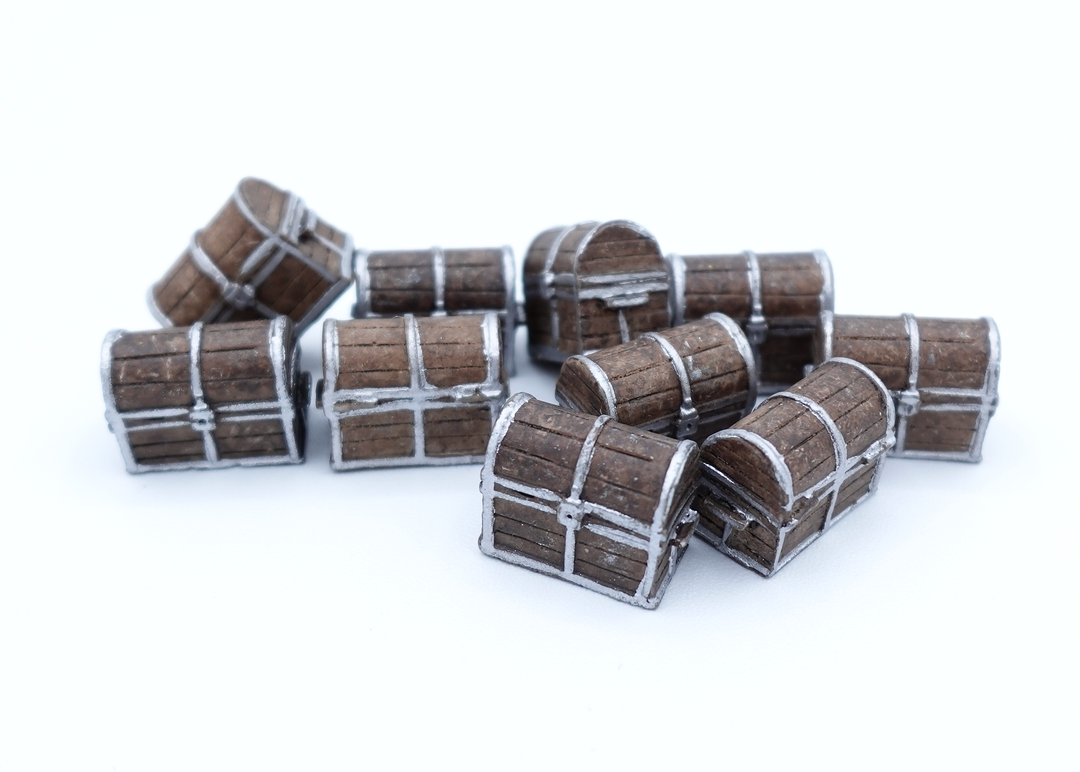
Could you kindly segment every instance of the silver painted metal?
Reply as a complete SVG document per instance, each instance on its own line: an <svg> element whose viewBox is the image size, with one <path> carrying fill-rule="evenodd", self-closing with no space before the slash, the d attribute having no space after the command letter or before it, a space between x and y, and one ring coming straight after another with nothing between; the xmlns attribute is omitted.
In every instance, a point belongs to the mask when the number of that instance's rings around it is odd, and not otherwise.
<svg viewBox="0 0 1080 772"><path fill-rule="evenodd" d="M669 309L671 317L671 323L673 327L682 325L685 321L685 278L686 270L685 261L681 255L673 253L666 256L668 265L670 286L669 299Z"/></svg>
<svg viewBox="0 0 1080 772"><path fill-rule="evenodd" d="M766 576L773 575L828 529L875 492L886 455L896 440L894 432L895 416L892 397L878 377L863 364L839 356L830 360L854 366L866 375L879 390L885 414L886 434L855 457L848 457L846 440L833 419L822 406L804 395L785 391L773 394L763 402L762 406L774 400L789 400L797 403L822 424L832 441L835 468L819 482L796 495L788 462L773 444L755 433L739 428L724 430L713 435L702 445L703 449L729 438L740 439L760 450L770 462L772 475L786 496L782 509L790 513L799 499L811 500L827 489L828 503L821 527L807 536L786 555L783 551L784 541L808 515L818 511L820 500L800 518L784 520L747 488L708 462L702 461L702 484L719 505L713 504L709 513L725 521L722 538L699 524L696 532L704 541L742 565ZM765 564L727 545L733 531L746 529L753 520L769 524L778 537L773 562ZM842 485L871 463L875 466L867 491L842 511L836 511Z"/></svg>
<svg viewBox="0 0 1080 772"><path fill-rule="evenodd" d="M998 383L1000 376L1000 336L995 321L989 317L980 317L986 322L989 347L988 362L983 384L980 388L972 389L922 386L918 385L921 342L917 318L910 314L902 314L908 334L909 344L908 382L905 389L890 392L894 408L896 441L888 455L896 457L930 460L981 462L982 448L989 419L995 414L999 402ZM912 417L923 412L969 412L978 414L971 444L967 451L955 452L917 450L906 448L908 424ZM834 331L834 312L826 311L821 314L822 345L825 356L832 359ZM927 403L927 398L948 397L954 401ZM865 366L852 360L848 360L869 371Z"/></svg>
<svg viewBox="0 0 1080 772"><path fill-rule="evenodd" d="M746 249L743 253L747 262L748 279L751 297L751 315L745 326L747 337L752 346L756 347L763 343L768 333L768 324L763 314L761 270L757 255L752 251Z"/></svg>
<svg viewBox="0 0 1080 772"><path fill-rule="evenodd" d="M367 468L483 463L484 455L428 456L425 451L424 411L487 404L494 424L509 391L502 374L502 350L499 345L501 323L498 312L485 312L481 324L486 373L485 381L448 387L434 387L428 381L416 319L411 313L404 316L406 327L406 352L409 364L410 385L405 387L338 389L339 360L338 320L324 321L323 348L324 379L319 384L320 402L331 428L331 467L338 471ZM341 419L402 410L413 412L414 454L409 456L353 460L343 460L343 438ZM349 403L350 409L338 409L342 403Z"/></svg>
<svg viewBox="0 0 1080 772"><path fill-rule="evenodd" d="M501 249L501 261L505 291L505 307L501 309L471 309L451 311L446 311L446 266L445 251L441 246L430 247L434 284L435 309L429 314L413 313L418 316L474 315L496 311L501 322L503 346L502 362L509 376L516 376L516 329L523 312L519 307L516 294L516 271L513 252L510 246L504 245ZM353 255L352 272L355 276L357 298L351 309L352 318L390 318L401 314L376 313L372 309L369 259L374 252L358 248Z"/></svg>
<svg viewBox="0 0 1080 772"><path fill-rule="evenodd" d="M651 233L635 223L621 220L603 223L591 221L564 227L549 247L542 272L537 276L526 277L524 288L526 297L541 297L549 302L550 310L551 339L558 341L561 336L559 313L555 301L569 301L576 309L582 300L601 300L608 309L616 311L620 333L620 342L626 343L632 338L624 310L648 304L650 293L661 292L667 293L670 322L670 284L669 269L589 276L579 276L577 270L578 262L594 236L601 228L611 225L619 225L655 241ZM597 349L585 349L581 328L578 324L576 352L566 352L553 345L529 344L529 354L534 359L559 363L576 353L589 354ZM572 231L585 226L591 227L580 240L572 257L572 271L555 274L553 270L554 264L564 240Z"/></svg>
<svg viewBox="0 0 1080 772"><path fill-rule="evenodd" d="M235 282L229 280L198 243L199 230L193 235L188 248L195 266L218 286L222 294L221 299L203 315L202 321L227 322L236 311L251 307L264 317L272 319L280 314L256 299L258 290L286 257L299 261L331 285L320 299L295 325L298 333L321 315L325 310L352 282L353 245L351 236L346 233L344 246L339 246L314 231L319 218L296 196L288 191L283 217L277 231L270 230L257 218L244 201L238 185L230 199L249 224L260 232L264 240L245 260L239 271L239 276L248 277L247 281ZM337 276L305 255L296 245L304 232L339 256L342 275ZM151 287L148 297L152 313L163 324L169 326L173 324L156 303Z"/></svg>
<svg viewBox="0 0 1080 772"><path fill-rule="evenodd" d="M676 439L682 439L697 433L700 417L697 409L694 404L689 375L684 364L682 357L671 343L664 337L654 332L648 332L641 335L656 342L669 361L680 385L682 400L679 410L679 416L676 426Z"/></svg>
<svg viewBox="0 0 1080 772"><path fill-rule="evenodd" d="M485 554L537 572L557 577L616 599L648 609L655 609L661 601L689 542L699 515L690 505L694 497L694 485L668 529L663 528L664 517L679 503L674 501L676 483L684 475L689 457L697 448L691 441L682 441L665 472L661 495L649 526L613 509L580 499L581 490L590 468L596 439L609 417L601 416L596 419L584 443L575 467L574 486L569 497L564 498L545 488L528 485L495 475L494 467L502 443L520 408L535 397L524 392L513 395L506 403L495 424L488 447L480 485L483 496L482 528L478 546ZM494 501L500 498L556 516L566 528L564 563L561 569L519 553L497 547L494 538ZM633 594L615 589L573 572L576 532L583 529L647 553L647 567L644 575ZM667 554L666 571L661 581L656 583L657 570L665 550ZM596 523L582 524L586 514L603 520L610 524Z"/></svg>
<svg viewBox="0 0 1080 772"><path fill-rule="evenodd" d="M230 404L216 407L208 404L204 398L201 361L201 339L205 323L197 322L188 329L192 403L191 407L174 407L121 412L117 409L112 372L112 354L115 343L128 332L124 330L113 330L105 337L101 354L100 374L106 406L105 418L118 441L127 471L133 473L190 469L203 469L302 463L304 459L303 437L304 427L303 413L308 405L304 380L307 374L298 372L299 344L294 344L291 364L286 367L285 352L287 346L285 317L278 316L271 321L269 336L269 351L274 371L276 400ZM281 420L287 449L283 455L221 460L213 432L218 424L265 420ZM204 460L156 464L139 463L135 458L131 442L132 433L188 426L200 435L204 444Z"/></svg>

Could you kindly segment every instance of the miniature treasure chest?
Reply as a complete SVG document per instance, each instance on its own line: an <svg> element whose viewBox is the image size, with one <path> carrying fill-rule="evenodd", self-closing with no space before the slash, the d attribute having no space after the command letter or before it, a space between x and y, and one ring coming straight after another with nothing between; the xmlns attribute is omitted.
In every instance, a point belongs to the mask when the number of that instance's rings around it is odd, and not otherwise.
<svg viewBox="0 0 1080 772"><path fill-rule="evenodd" d="M814 354L813 338L820 311L833 309L833 286L831 265L825 253L819 250L805 253L758 254L748 251L736 255L694 256L669 255L672 324L676 325L716 312L729 316L743 327L758 360L759 393L767 394L789 386L802 378L805 366L813 362Z"/></svg>
<svg viewBox="0 0 1080 772"><path fill-rule="evenodd" d="M646 332L635 340L586 355L574 355L564 362L554 391L559 404L594 415L605 414L625 424L679 439L703 440L717 430L729 427L752 410L756 396L755 364L751 349L741 329L729 317L710 313L705 318L660 332Z"/></svg>
<svg viewBox="0 0 1080 772"><path fill-rule="evenodd" d="M625 220L604 223L588 222L573 226L554 228L541 233L530 245L524 263L525 310L529 336L529 353L534 359L561 362L570 355L586 353L629 341L643 332L659 330L669 326L668 283L666 264L655 239L640 226Z"/></svg>
<svg viewBox="0 0 1080 772"><path fill-rule="evenodd" d="M357 300L352 311L353 318L384 318L410 313L416 316L440 316L497 312L503 329L503 362L509 375L515 375L514 344L518 312L515 288L516 273L512 250L508 247L488 249L443 249L436 247L429 250L368 252L360 249L356 252L353 271L357 282Z"/></svg>
<svg viewBox="0 0 1080 772"><path fill-rule="evenodd" d="M702 486L695 505L701 517L696 533L715 547L742 564L768 576L773 574L852 508L874 492L885 455L893 443L893 401L882 383L866 366L847 359L831 359L787 391L776 393L731 428L716 433L702 444Z"/></svg>
<svg viewBox="0 0 1080 772"><path fill-rule="evenodd" d="M194 233L188 247L160 282L151 287L149 302L152 311L163 325L189 325L197 321L212 322L239 321L287 315L294 323L299 334L351 283L352 238L319 219L299 198L259 179L249 178L240 181L232 196L205 229Z"/></svg>
<svg viewBox="0 0 1080 772"><path fill-rule="evenodd" d="M822 313L815 361L841 356L859 361L874 371L890 391L897 405L896 443L891 455L906 457L979 462L987 423L997 407L1000 363L1000 342L996 325L991 318L964 320L919 318L906 314L900 317L872 317L837 315Z"/></svg>
<svg viewBox="0 0 1080 772"><path fill-rule="evenodd" d="M507 395L507 379L501 360L501 323L496 312L479 315L428 317L405 316L385 319L327 320L323 328L323 378L317 387L318 403L331 423L331 467L338 470L372 467L482 463L493 423Z"/></svg>
<svg viewBox="0 0 1080 772"><path fill-rule="evenodd" d="M491 438L482 475L483 521L480 548L485 554L580 585L644 608L657 607L693 532L698 516L690 506L700 478L697 446L689 441L678 441L614 422L607 416L591 416L543 403L521 392L506 402Z"/></svg>
<svg viewBox="0 0 1080 772"><path fill-rule="evenodd" d="M108 423L118 440L129 472L292 463L304 461L305 415L310 389L310 375L299 370L299 351L291 322L282 316L272 320L211 324L198 322L189 327L142 332L113 331L107 335L102 350L101 373Z"/></svg>

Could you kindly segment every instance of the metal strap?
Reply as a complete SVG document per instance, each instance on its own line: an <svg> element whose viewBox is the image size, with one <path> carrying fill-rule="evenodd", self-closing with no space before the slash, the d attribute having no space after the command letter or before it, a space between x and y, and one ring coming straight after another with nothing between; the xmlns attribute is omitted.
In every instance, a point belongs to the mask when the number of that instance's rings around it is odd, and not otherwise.
<svg viewBox="0 0 1080 772"><path fill-rule="evenodd" d="M574 358L581 362L589 371L596 381L603 394L609 415L613 418L617 418L617 399L609 376L595 361L588 356L576 354Z"/></svg>
<svg viewBox="0 0 1080 772"><path fill-rule="evenodd" d="M691 436L696 433L700 416L694 404L692 391L689 376L683 359L674 346L667 338L655 332L648 332L641 335L656 342L670 362L679 383L682 396L682 402L680 406L675 438L680 440Z"/></svg>
<svg viewBox="0 0 1080 772"><path fill-rule="evenodd" d="M831 500L823 524L822 529L828 526L835 510L839 495L840 489L846 479L847 455L847 442L833 419L821 405L805 396L788 391L783 391L776 394L771 398L785 398L795 401L811 412L823 425L830 434L834 450L835 471L832 483Z"/></svg>
<svg viewBox="0 0 1080 772"><path fill-rule="evenodd" d="M757 254L747 249L743 254L746 260L751 297L751 314L746 326L747 336L751 345L758 346L764 341L767 331L767 324L763 315L762 294L762 284L760 266Z"/></svg>
<svg viewBox="0 0 1080 772"><path fill-rule="evenodd" d="M679 254L668 254L668 262L670 274L670 286L669 307L671 315L671 326L676 327L684 324L685 310L685 296L686 268L684 258Z"/></svg>
<svg viewBox="0 0 1080 772"><path fill-rule="evenodd" d="M406 314L404 318L406 337L406 350L410 368L410 388L415 392L428 388L423 362L419 332L415 317L411 314ZM421 458L426 457L426 445L423 420L424 416L424 411L419 405L413 410L414 426L414 456Z"/></svg>
<svg viewBox="0 0 1080 772"><path fill-rule="evenodd" d="M445 274L446 270L445 259L445 254L441 248L436 246L431 248L432 256L433 280L433 285L435 308L432 315L436 316L445 315Z"/></svg>
<svg viewBox="0 0 1080 772"><path fill-rule="evenodd" d="M596 418L582 445L575 469L574 476L569 496L559 504L557 520L566 527L564 558L564 573L570 574L574 573L574 566L576 547L576 532L581 526L581 521L585 513L580 497L591 465L597 439L604 425L611 420L609 416L604 415Z"/></svg>
<svg viewBox="0 0 1080 772"><path fill-rule="evenodd" d="M201 380L201 342L203 322L197 322L189 328L188 335L189 342L190 384L194 404L189 414L189 419L194 430L202 433L206 460L211 463L218 461L219 457L213 432L216 427L214 413L205 401Z"/></svg>

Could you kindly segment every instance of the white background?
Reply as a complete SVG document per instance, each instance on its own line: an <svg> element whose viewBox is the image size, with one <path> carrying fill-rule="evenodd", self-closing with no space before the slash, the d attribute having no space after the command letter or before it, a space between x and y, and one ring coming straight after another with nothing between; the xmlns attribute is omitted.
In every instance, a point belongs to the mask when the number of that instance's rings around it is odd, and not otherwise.
<svg viewBox="0 0 1080 772"><path fill-rule="evenodd" d="M0 207L4 346L0 550L0 768L14 770L543 769L1075 769L1078 704L1075 346L1078 231L1080 23L1076 3L842 3L433 5L264 2L247 6L189 1L181 3L6 3L0 14ZM309 461L297 467L128 475L105 423L96 363L107 330L154 328L143 296L247 174L287 187L369 249L512 245L518 258L541 229L585 219L632 218L654 233L665 251L691 253L825 248L835 265L838 312L996 317L1004 343L1000 402L979 465L890 460L877 495L769 581L694 542L658 611L648 612L482 556L475 545L480 529L479 467L330 473L326 421L312 410ZM514 387L551 399L555 374L521 360ZM306 369L319 370L318 324L303 339ZM349 294L330 313L348 316Z"/></svg>

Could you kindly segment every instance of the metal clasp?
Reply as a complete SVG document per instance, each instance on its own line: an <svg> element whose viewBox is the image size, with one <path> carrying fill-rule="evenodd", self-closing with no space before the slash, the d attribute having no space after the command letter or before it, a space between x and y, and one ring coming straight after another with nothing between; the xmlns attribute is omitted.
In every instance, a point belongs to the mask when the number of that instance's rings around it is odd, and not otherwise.
<svg viewBox="0 0 1080 772"><path fill-rule="evenodd" d="M920 407L921 399L919 392L916 390L906 390L898 394L897 405L897 411L900 416L910 416L916 413Z"/></svg>
<svg viewBox="0 0 1080 772"><path fill-rule="evenodd" d="M682 404L680 407L676 431L676 435L679 440L690 436L696 433L698 429L700 417L696 408L691 405Z"/></svg>
<svg viewBox="0 0 1080 772"><path fill-rule="evenodd" d="M603 298L606 309L616 309L634 307L645 305L649 299L648 293L632 293Z"/></svg>
<svg viewBox="0 0 1080 772"><path fill-rule="evenodd" d="M557 514L557 519L560 524L569 529L576 530L580 529L584 514L581 499L568 499L560 502Z"/></svg>
<svg viewBox="0 0 1080 772"><path fill-rule="evenodd" d="M764 342L768 329L768 325L766 319L760 314L755 313L751 315L746 325L745 331L749 342L753 345L759 345Z"/></svg>
<svg viewBox="0 0 1080 772"><path fill-rule="evenodd" d="M251 284L237 284L230 281L226 286L223 293L225 300L231 305L241 308L246 308L254 305L256 290Z"/></svg>
<svg viewBox="0 0 1080 772"><path fill-rule="evenodd" d="M216 428L216 424L214 414L205 401L198 399L189 414L189 418L195 431L212 431Z"/></svg>

